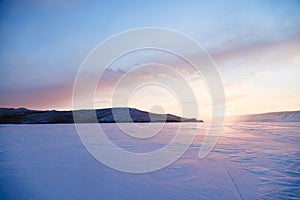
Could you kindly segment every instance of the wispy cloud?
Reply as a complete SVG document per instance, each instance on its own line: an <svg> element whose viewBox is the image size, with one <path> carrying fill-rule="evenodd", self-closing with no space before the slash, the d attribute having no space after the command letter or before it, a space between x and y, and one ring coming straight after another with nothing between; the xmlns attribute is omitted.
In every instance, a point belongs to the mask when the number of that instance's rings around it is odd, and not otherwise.
<svg viewBox="0 0 300 200"><path fill-rule="evenodd" d="M285 105L291 109L298 105L300 101L297 91L299 83L300 61L299 48L300 44L299 1L278 2L266 1L251 1L228 3L219 3L203 1L190 3L165 1L152 1L146 4L137 2L132 3L94 2L87 4L77 1L4 1L1 5L0 29L1 33L0 58L1 71L0 88L0 106L15 107L21 106L40 109L58 108L67 109L71 108L73 82L78 68L90 49L108 37L122 31L137 27L154 26L166 27L180 31L192 37L198 42L205 47L215 62L223 80L227 101L232 112L249 113L264 109L275 110ZM117 87L121 95L128 93L140 83L162 81L162 83L184 91L184 84L189 83L196 96L197 101L208 107L210 98L205 83L205 78L201 77L197 71L181 58L164 52L141 52L132 56L128 55L114 64L107 70L102 78L96 91L96 104L105 107L110 105L112 93L121 78L122 82ZM140 95L141 106L150 107L156 96L160 96L163 101L168 101L162 92L151 88L144 88L145 92ZM172 70L164 68L154 71L152 67L142 68L128 72L131 67L150 62L156 62L170 66ZM265 109L261 104L260 98L266 102L273 100ZM171 102L168 106L169 112L176 109L176 104ZM186 50L200 62L201 58L191 50ZM189 99L184 99L184 104L188 105ZM96 74L89 74L93 78L98 78Z"/></svg>

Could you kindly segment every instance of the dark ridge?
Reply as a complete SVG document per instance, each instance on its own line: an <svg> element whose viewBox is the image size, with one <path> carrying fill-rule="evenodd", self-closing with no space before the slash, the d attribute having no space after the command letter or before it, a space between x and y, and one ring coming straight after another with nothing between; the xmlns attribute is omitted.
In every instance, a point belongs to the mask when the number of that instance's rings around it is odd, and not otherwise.
<svg viewBox="0 0 300 200"><path fill-rule="evenodd" d="M93 110L87 110L65 111L48 110L44 111L35 110L31 110L24 108L20 108L16 109L12 108L0 108L0 124L47 124L70 123L74 123L73 112L77 117L76 123L117 123L137 123L160 122L203 122L202 120L198 120L194 118L183 118L175 115L167 114L157 114L139 110L134 108L127 108L109 108Z"/></svg>

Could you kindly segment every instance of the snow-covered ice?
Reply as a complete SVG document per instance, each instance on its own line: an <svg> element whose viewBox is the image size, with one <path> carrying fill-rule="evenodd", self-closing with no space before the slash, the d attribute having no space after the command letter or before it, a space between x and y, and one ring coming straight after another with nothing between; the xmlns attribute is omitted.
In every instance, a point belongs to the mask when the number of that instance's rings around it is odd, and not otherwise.
<svg viewBox="0 0 300 200"><path fill-rule="evenodd" d="M123 173L107 167L95 159L83 146L76 132L74 124L36 125L0 125L0 152L1 156L0 177L0 185L1 199L139 199L271 199L300 199L300 123L291 122L269 123L243 122L225 124L223 132L212 152L202 160L198 159L198 152L203 141L208 124L201 124L194 142L182 157L167 167L155 172L140 174ZM132 138L121 133L116 124L103 124L102 127L110 139L120 147L132 152L148 152L162 147L168 143L175 133L179 123L170 123L165 125L162 133L148 139ZM190 134L197 125L193 123L187 123L184 134ZM127 129L135 129L135 124L127 124Z"/></svg>

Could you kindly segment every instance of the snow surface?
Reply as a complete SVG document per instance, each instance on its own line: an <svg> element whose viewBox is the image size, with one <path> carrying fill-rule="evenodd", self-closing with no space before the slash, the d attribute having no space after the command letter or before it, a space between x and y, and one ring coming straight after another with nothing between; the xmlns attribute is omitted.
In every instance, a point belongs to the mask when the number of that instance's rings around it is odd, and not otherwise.
<svg viewBox="0 0 300 200"><path fill-rule="evenodd" d="M210 154L202 160L198 159L198 152L205 135L208 124L203 123L200 128L193 144L181 158L169 166L159 171L142 174L132 174L120 172L105 166L90 155L81 142L76 132L74 124L32 125L0 125L0 152L1 156L0 175L0 191L1 199L139 199L271 199L300 199L300 123L285 122L277 123L229 123L225 125L224 130L216 146ZM161 133L148 139L134 139L121 133L116 124L103 124L102 127L113 142L126 150L136 152L148 152L162 147L172 139L180 123L167 123ZM185 134L190 134L196 127L196 123L185 123ZM127 129L135 129L135 124L127 124Z"/></svg>
<svg viewBox="0 0 300 200"><path fill-rule="evenodd" d="M236 121L258 122L300 122L300 111L286 111L282 112L276 112L268 113L256 114L244 115L235 117L231 117Z"/></svg>

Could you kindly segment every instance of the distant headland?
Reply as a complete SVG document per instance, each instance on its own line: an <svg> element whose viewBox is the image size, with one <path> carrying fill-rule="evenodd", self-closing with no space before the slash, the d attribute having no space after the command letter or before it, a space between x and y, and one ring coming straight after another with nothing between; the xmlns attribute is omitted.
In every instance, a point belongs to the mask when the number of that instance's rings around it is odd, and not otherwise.
<svg viewBox="0 0 300 200"><path fill-rule="evenodd" d="M80 116L79 121L75 120L76 122L85 123L138 123L161 122L203 122L202 120L198 120L194 118L185 118L170 114L159 114L143 111L133 108L123 107L118 108L108 108L92 110L61 111L51 110L31 110L24 108L0 108L0 124L47 124L74 123L73 112L75 112L76 116ZM94 117L91 117L91 113L94 113Z"/></svg>

